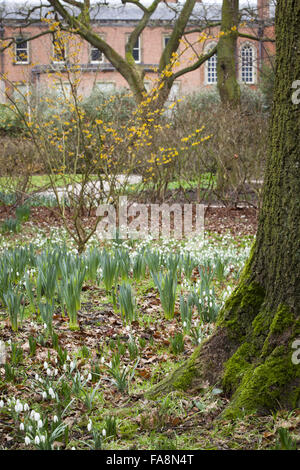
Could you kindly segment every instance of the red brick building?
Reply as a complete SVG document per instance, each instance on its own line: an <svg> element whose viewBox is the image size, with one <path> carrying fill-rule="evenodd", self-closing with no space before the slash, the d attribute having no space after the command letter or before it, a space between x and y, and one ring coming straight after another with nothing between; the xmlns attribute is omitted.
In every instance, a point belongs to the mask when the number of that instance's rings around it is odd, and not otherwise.
<svg viewBox="0 0 300 470"><path fill-rule="evenodd" d="M122 88L128 88L126 81L103 55L100 51L77 37L65 45L61 55L57 53L54 35L45 35L29 41L29 37L39 34L49 26L35 16L35 22L30 26L24 27L25 21L26 6L15 7L11 2L0 1L0 37L2 41L12 37L18 39L14 45L0 54L0 101L5 101L4 91L7 87L9 81L22 88L31 85L41 90L50 86L50 82L57 81L56 72L60 71L63 77L65 64L73 55L74 50L77 50L77 64L81 72L79 92L88 97L94 87L109 92ZM243 34L258 37L256 41L243 37L239 38L236 54L237 60L237 75L240 81L255 88L259 82L262 63L275 53L274 43L263 41L265 37L274 38L274 8L269 4L269 0L258 0L253 17L246 13L242 19L244 25L240 30ZM154 68L158 66L159 59L171 33L176 15L176 9L180 8L180 3L168 0L171 5L161 2L136 44L133 52L135 61L146 70L145 83L149 87L155 76ZM141 10L133 4L124 5L120 4L113 7L103 6L92 11L93 27L119 54L124 56L127 37L141 17ZM218 58L214 56L197 70L183 75L173 84L173 95L184 94L216 84L217 78L216 64ZM212 27L206 30L207 38L199 43L199 32L188 35L188 41L194 45L181 55L179 67L184 67L192 62L195 55L208 50L216 44L219 26ZM198 1L189 22L188 29L193 29L203 17L212 24L221 22L221 6ZM181 45L179 52L185 47Z"/></svg>

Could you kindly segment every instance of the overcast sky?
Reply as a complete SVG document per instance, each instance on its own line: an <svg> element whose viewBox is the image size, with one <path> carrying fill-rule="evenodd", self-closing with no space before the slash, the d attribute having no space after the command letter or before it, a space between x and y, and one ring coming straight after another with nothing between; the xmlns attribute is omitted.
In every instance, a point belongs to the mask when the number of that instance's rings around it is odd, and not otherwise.
<svg viewBox="0 0 300 470"><path fill-rule="evenodd" d="M203 3L210 4L218 4L222 3L222 0L203 0ZM19 3L25 3L31 0L5 0L6 3L16 3L16 1ZM251 5L255 5L257 4L257 0L241 0L241 3L250 3ZM121 3L121 0L108 0L107 3ZM143 0L142 3L151 3L151 0ZM184 0L179 0L180 3L186 1ZM43 0L43 3L47 3L45 2L47 1ZM34 0L36 1L38 0ZM97 0L93 0L95 1Z"/></svg>

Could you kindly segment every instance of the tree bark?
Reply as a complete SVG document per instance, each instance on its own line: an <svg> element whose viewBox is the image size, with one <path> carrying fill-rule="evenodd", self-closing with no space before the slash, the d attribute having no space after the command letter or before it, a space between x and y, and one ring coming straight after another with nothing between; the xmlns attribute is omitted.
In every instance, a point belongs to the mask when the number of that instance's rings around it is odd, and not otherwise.
<svg viewBox="0 0 300 470"><path fill-rule="evenodd" d="M236 61L236 50L238 34L239 8L239 0L223 0L222 9L221 35L218 42L217 53L218 60L217 63L217 84L221 100L221 102L227 105L236 106L240 105L240 88L237 80Z"/></svg>
<svg viewBox="0 0 300 470"><path fill-rule="evenodd" d="M215 333L196 349L192 357L169 377L148 392L149 397L177 388L185 389L195 388L199 391L203 383L208 381L212 385L218 384L231 400L223 415L230 418L253 412L268 412L281 408L292 409L300 405L300 365L293 359L293 345L296 339L300 340L300 278L299 274L300 258L300 105L294 104L292 84L300 77L300 5L298 0L278 0L276 14L276 76L268 159L263 192L263 201L255 244L237 287L220 312Z"/></svg>

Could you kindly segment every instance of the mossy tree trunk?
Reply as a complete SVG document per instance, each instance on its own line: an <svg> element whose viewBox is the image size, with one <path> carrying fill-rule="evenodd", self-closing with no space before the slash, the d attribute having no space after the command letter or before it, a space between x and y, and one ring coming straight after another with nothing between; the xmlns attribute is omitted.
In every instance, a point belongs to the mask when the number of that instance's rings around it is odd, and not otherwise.
<svg viewBox="0 0 300 470"><path fill-rule="evenodd" d="M236 52L238 33L239 9L239 0L223 0L222 9L221 35L217 47L217 85L222 103L233 106L238 106L240 103L240 88L237 80L236 65Z"/></svg>
<svg viewBox="0 0 300 470"><path fill-rule="evenodd" d="M236 108L240 105L240 88L237 77L236 51L237 47L239 16L239 0L223 0L222 9L221 35L217 46L217 85L221 101L224 107L224 113L227 107ZM232 155L227 156L225 155L220 158L217 169L217 191L222 197L226 196L226 192L233 186L233 181L236 176L236 171L235 167L237 163Z"/></svg>
<svg viewBox="0 0 300 470"><path fill-rule="evenodd" d="M195 387L198 391L207 380L212 385L219 384L225 393L232 400L222 415L231 417L251 412L268 412L282 407L292 409L300 405L300 365L292 361L294 340L300 339L300 246L300 106L292 102L292 85L300 76L300 4L298 0L278 0L276 14L276 41L277 47L275 88L269 147L268 163L265 176L263 201L255 244L238 286L225 305L220 313L215 333L196 350L191 358L173 373L171 377L160 383L149 392L149 397L177 388L187 389Z"/></svg>

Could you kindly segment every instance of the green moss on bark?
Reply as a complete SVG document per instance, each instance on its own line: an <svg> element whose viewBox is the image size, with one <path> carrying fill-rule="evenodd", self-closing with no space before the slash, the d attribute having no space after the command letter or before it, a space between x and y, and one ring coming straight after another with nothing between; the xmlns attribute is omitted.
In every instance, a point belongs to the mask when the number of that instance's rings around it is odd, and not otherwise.
<svg viewBox="0 0 300 470"><path fill-rule="evenodd" d="M248 367L244 372L241 382L233 396L230 406L224 412L222 416L228 418L235 418L246 413L258 412L267 413L276 409L281 405L286 408L293 409L299 405L300 395L300 368L292 363L291 358L291 352L286 350L285 346L278 346L272 352L268 358L262 363L257 366Z"/></svg>
<svg viewBox="0 0 300 470"><path fill-rule="evenodd" d="M162 381L158 384L145 393L147 397L152 399L171 390L188 390L191 385L194 378L200 375L199 366L196 365L196 360L199 354L200 346L194 352L191 357L172 373L171 376L167 377Z"/></svg>

